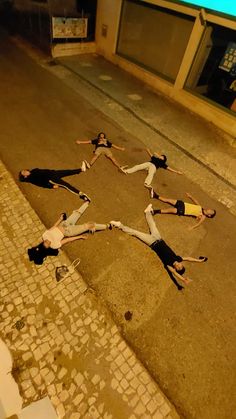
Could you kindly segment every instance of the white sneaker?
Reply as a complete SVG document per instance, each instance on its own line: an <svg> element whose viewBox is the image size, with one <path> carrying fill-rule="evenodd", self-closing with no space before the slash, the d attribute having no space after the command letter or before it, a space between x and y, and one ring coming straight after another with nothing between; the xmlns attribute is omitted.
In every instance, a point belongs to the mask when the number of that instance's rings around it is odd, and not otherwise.
<svg viewBox="0 0 236 419"><path fill-rule="evenodd" d="M84 160L87 170L88 169L92 168L91 167L91 166L87 160Z"/></svg>
<svg viewBox="0 0 236 419"><path fill-rule="evenodd" d="M149 213L147 212L153 213L153 209L152 204L149 204L144 211L144 213Z"/></svg>
<svg viewBox="0 0 236 419"><path fill-rule="evenodd" d="M121 226L121 222L119 221L110 221L110 225L114 226L115 227L120 228Z"/></svg>
<svg viewBox="0 0 236 419"><path fill-rule="evenodd" d="M82 172L85 172L87 168L86 165L85 161L83 161L81 167Z"/></svg>

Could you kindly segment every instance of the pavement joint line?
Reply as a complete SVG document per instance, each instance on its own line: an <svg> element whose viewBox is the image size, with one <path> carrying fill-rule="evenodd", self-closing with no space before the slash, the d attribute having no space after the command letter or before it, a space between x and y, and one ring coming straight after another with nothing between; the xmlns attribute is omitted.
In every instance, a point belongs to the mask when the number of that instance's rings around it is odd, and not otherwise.
<svg viewBox="0 0 236 419"><path fill-rule="evenodd" d="M118 100L108 93L106 91L87 79L87 78L79 74L70 67L63 63L58 60L54 60L58 63L57 64L65 68L92 87L96 89L107 97L115 102L128 112L135 118L153 131L167 141L177 149L187 156L206 169L210 172L220 180L236 191L236 186L228 180L226 179L205 163L196 157L191 153L182 147L169 137L165 134L156 128L150 123L136 114L132 109Z"/></svg>

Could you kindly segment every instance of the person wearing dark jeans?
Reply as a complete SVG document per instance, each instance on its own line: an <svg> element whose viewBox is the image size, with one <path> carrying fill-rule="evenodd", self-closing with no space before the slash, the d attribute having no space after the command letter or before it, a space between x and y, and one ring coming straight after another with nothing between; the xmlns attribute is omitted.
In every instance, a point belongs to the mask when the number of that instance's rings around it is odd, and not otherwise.
<svg viewBox="0 0 236 419"><path fill-rule="evenodd" d="M180 291L183 287L177 283L177 279L182 280L185 284L189 284L191 281L190 279L183 276L185 269L183 262L205 262L208 258L200 256L199 258L187 257L182 257L175 254L175 253L167 244L161 237L160 233L156 226L156 225L152 216L152 206L153 205L149 204L145 211L146 220L149 227L150 233L144 233L124 225L119 221L110 221L111 226L117 227L126 233L137 238L149 246L158 256L163 264L169 275L176 285Z"/></svg>
<svg viewBox="0 0 236 419"><path fill-rule="evenodd" d="M21 170L19 174L19 181L33 184L40 187L52 189L63 188L79 196L82 200L90 202L90 198L84 193L79 190L62 179L64 177L75 175L86 171L86 165L83 161L81 168L77 169L61 170L57 170L43 169L35 168L30 170L26 169Z"/></svg>

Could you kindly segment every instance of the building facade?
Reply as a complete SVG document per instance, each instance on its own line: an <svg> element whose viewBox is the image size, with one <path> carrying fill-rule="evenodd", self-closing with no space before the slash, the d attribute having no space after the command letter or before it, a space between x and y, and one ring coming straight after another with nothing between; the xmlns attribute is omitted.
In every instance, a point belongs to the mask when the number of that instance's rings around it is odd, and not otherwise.
<svg viewBox="0 0 236 419"><path fill-rule="evenodd" d="M221 10L210 10L197 5L213 4L215 0L201 0L191 1L197 6L181 1L151 0L147 1L139 0L98 0L96 22L96 49L98 53L159 91L180 103L233 136L236 137L236 3L224 1Z"/></svg>

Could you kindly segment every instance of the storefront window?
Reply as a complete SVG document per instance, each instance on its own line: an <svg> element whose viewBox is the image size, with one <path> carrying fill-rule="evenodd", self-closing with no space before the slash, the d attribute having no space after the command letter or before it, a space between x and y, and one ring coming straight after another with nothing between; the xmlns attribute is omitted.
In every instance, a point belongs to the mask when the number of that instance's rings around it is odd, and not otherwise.
<svg viewBox="0 0 236 419"><path fill-rule="evenodd" d="M235 31L218 25L208 24L205 30L202 40L186 83L186 88L234 112L236 112L236 36Z"/></svg>
<svg viewBox="0 0 236 419"><path fill-rule="evenodd" d="M171 81L175 80L178 73L185 50L187 46L194 22L193 18L182 14L178 13L146 3L134 0L125 0L123 3L120 26L119 37L117 48L117 53L154 73L158 74Z"/></svg>

